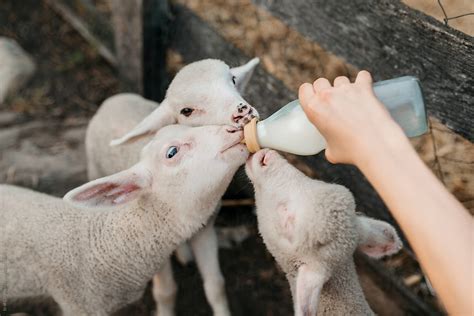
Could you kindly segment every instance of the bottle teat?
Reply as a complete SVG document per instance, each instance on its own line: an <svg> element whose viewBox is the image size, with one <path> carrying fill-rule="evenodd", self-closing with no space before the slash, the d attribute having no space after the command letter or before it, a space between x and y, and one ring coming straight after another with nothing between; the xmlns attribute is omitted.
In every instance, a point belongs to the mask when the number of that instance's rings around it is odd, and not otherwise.
<svg viewBox="0 0 474 316"><path fill-rule="evenodd" d="M250 153L254 153L260 150L261 148L258 142L257 135L257 118L253 118L251 121L244 126L244 138L242 142L246 144L247 148Z"/></svg>

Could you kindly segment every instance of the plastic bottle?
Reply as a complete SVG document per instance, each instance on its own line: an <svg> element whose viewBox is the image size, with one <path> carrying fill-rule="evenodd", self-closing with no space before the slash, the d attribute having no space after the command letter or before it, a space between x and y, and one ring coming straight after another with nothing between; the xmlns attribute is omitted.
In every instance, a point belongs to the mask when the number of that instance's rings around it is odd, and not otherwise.
<svg viewBox="0 0 474 316"><path fill-rule="evenodd" d="M298 99L289 103L271 116L263 121L258 122L254 119L244 127L245 142L250 152L255 152L262 148L270 148L300 155L314 155L326 148L326 141L313 124L309 121L300 105ZM424 134L428 128L422 92L418 79L410 76L406 76L378 82L373 85L375 95L386 107L395 121L400 125L408 137L414 137Z"/></svg>

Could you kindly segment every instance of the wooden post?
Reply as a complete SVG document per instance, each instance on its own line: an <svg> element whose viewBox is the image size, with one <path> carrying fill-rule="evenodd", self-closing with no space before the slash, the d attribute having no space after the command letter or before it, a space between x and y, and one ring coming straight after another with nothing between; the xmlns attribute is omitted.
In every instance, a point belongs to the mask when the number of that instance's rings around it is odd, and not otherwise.
<svg viewBox="0 0 474 316"><path fill-rule="evenodd" d="M119 75L123 85L123 90L139 93L143 92L143 31L142 16L143 0L131 0L123 1L109 0L108 3L110 7L112 15L112 25L114 32L116 58Z"/></svg>
<svg viewBox="0 0 474 316"><path fill-rule="evenodd" d="M122 85L122 90L143 94L146 98L158 101L163 99L169 80L166 70L166 56L171 26L171 11L167 0L107 0L111 13L111 22L97 10L88 0L44 0L51 7L69 23L112 65L117 67Z"/></svg>
<svg viewBox="0 0 474 316"><path fill-rule="evenodd" d="M171 11L167 0L143 0L143 93L146 98L156 101L160 101L164 98L166 90L169 84L169 78L166 69L166 60L171 24Z"/></svg>
<svg viewBox="0 0 474 316"><path fill-rule="evenodd" d="M137 0L121 1L109 0L109 4L112 11L112 20L114 31L116 52L119 72L125 89L143 94L146 98L158 101L162 100L169 82L166 70L166 55L171 16L168 0Z"/></svg>

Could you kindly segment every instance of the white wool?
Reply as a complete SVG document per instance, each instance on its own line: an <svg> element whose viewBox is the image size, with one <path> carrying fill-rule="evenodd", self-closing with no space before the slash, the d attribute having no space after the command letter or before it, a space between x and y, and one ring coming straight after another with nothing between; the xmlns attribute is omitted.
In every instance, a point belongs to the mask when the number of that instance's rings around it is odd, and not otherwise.
<svg viewBox="0 0 474 316"><path fill-rule="evenodd" d="M106 100L91 121L87 131L86 146L89 180L109 175L129 167L137 161L140 150L154 133L164 126L176 123L193 126L198 126L214 124L219 125L226 124L240 127L254 117L258 116L258 112L241 96L259 61L257 57L239 67L231 68L220 60L208 59L192 63L186 66L175 76L167 91L166 98L159 104L134 94L119 94ZM212 220L199 234L191 239L190 245L184 244L179 247L177 254L179 259L186 263L194 256L205 285L205 293L215 315L224 316L230 314L226 297L224 283L218 260L218 250L215 231ZM158 305L158 312L168 315L173 315L175 290L177 287L172 276L167 275L172 269L162 269L154 278L153 289Z"/></svg>
<svg viewBox="0 0 474 316"><path fill-rule="evenodd" d="M383 222L356 215L354 198L348 189L340 185L326 183L308 178L273 150L261 150L247 161L246 170L255 187L258 224L260 233L267 247L287 276L292 292L296 315L369 315L373 314L365 299L357 277L352 255L357 247L367 254L377 258L397 252L401 248L401 243L393 226Z"/></svg>
<svg viewBox="0 0 474 316"><path fill-rule="evenodd" d="M238 167L245 162L248 155L245 146L240 144L225 151L229 144L238 143L242 136L242 132L233 132L231 126L218 126L192 127L174 125L163 128L143 150L140 161L128 169L90 182L69 192L63 200L29 190L9 185L0 185L0 242L1 247L0 266L8 266L8 300L34 296L52 296L59 305L64 315L106 315L138 299L155 273L161 268L177 245L192 236L208 222ZM178 150L169 150L173 146Z"/></svg>

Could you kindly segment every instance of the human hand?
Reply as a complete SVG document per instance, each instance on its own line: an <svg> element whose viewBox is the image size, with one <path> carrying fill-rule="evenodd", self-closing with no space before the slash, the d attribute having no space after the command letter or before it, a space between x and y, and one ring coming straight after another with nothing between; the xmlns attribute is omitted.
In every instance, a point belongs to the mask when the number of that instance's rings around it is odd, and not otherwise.
<svg viewBox="0 0 474 316"><path fill-rule="evenodd" d="M370 73L366 71L360 71L354 83L350 83L348 77L336 77L333 87L326 78L319 78L312 84L306 83L300 86L299 93L300 102L308 118L318 129L327 141L326 156L331 163L349 163L359 166L378 150L392 149L400 142L406 142L406 138L397 123L390 117L389 113L375 96L372 87L372 79Z"/></svg>

